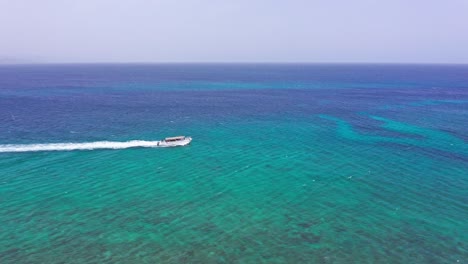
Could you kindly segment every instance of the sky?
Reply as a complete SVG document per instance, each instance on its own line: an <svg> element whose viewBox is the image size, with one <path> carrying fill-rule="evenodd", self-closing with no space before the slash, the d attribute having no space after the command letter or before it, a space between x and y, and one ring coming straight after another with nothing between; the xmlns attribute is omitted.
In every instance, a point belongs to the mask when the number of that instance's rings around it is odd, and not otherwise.
<svg viewBox="0 0 468 264"><path fill-rule="evenodd" d="M112 63L205 62L220 62L355 63L468 63L468 0L234 0L9 0L0 0L0 63Z"/></svg>

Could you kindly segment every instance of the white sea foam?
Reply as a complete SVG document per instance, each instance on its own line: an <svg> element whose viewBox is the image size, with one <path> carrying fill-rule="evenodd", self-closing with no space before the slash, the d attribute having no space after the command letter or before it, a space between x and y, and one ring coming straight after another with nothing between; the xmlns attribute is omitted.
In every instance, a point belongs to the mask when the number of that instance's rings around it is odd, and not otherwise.
<svg viewBox="0 0 468 264"><path fill-rule="evenodd" d="M122 149L138 147L146 147L151 148L158 147L158 143L161 141L154 141L132 140L133 141L121 142L104 141L81 143L60 143L38 144L14 144L0 145L0 153L11 152L27 152L50 151L63 151L84 150L107 149Z"/></svg>

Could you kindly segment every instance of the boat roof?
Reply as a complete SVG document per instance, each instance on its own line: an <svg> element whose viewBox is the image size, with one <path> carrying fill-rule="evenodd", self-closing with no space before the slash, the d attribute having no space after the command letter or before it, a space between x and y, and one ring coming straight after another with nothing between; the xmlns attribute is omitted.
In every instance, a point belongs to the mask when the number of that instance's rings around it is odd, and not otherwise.
<svg viewBox="0 0 468 264"><path fill-rule="evenodd" d="M164 139L167 141L181 140L185 138L185 136L178 136L174 137L168 137Z"/></svg>

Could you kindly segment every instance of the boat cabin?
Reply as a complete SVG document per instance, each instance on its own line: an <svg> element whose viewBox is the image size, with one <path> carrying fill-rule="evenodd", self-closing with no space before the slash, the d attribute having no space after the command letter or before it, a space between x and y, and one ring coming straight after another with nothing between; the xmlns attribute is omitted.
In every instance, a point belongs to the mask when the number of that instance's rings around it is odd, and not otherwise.
<svg viewBox="0 0 468 264"><path fill-rule="evenodd" d="M185 139L185 136L179 136L175 137L169 137L164 139L165 142L173 142L183 140Z"/></svg>

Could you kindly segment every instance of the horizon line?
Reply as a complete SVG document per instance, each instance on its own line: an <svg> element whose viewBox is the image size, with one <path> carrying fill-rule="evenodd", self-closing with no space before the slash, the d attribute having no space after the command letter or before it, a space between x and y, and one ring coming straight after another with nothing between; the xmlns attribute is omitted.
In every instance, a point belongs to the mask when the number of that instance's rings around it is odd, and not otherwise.
<svg viewBox="0 0 468 264"><path fill-rule="evenodd" d="M222 61L202 62L190 61L182 62L184 61L176 62L167 61L165 62L0 62L0 66L11 65L73 65L166 65L170 64L175 65L189 64L198 65L202 64L207 65L468 65L468 62L406 62L287 62L283 62L279 61L275 62L264 62L260 61L256 62L255 61L245 62L236 62Z"/></svg>

